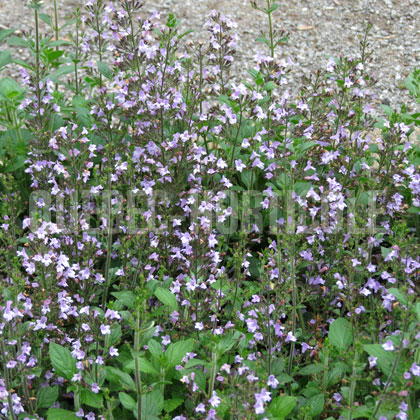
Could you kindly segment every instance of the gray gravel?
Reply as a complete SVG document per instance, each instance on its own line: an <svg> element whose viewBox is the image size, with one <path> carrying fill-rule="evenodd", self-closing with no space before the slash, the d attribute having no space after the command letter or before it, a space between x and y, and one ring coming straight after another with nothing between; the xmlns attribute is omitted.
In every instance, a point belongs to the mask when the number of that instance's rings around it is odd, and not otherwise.
<svg viewBox="0 0 420 420"><path fill-rule="evenodd" d="M290 87L296 94L302 75L326 65L328 57L342 54L355 56L358 52L359 37L362 33L365 22L370 21L373 25L370 38L373 51L373 60L369 70L374 73L378 80L376 87L377 103L388 102L395 107L406 102L411 110L417 105L413 103L403 85L404 79L420 62L420 0L279 0L280 7L275 14L275 28L279 30L284 29L289 33L289 42L278 51L279 58L290 57L294 63ZM157 9L164 18L170 11L182 20L182 28L190 28L197 31L192 37L199 37L204 35L202 27L210 10L215 9L235 20L238 24L238 32L240 36L239 51L233 73L239 77L246 78L244 70L253 66L253 57L262 46L254 41L261 31L267 28L265 15L253 9L249 0L148 0L141 12L147 15ZM20 30L34 27L30 11L25 6L26 0L0 0L0 28L13 27ZM75 6L83 6L84 0L57 0L60 4L60 20L69 15ZM53 9L53 0L44 0L43 12L52 15ZM25 51L16 48L15 55L20 58L26 58ZM265 0L257 0L260 5L265 4Z"/></svg>

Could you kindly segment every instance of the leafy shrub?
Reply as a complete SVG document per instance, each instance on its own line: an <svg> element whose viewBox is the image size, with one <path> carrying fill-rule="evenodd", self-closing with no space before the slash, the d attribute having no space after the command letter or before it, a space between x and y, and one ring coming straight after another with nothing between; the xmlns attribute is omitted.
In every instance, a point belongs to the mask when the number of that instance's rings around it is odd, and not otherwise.
<svg viewBox="0 0 420 420"><path fill-rule="evenodd" d="M0 80L1 201L2 295L0 400L2 418L17 419L249 419L420 418L420 338L419 267L420 147L411 136L420 114L383 108L387 117L379 118L372 111L374 81L368 74L369 60L368 29L362 38L360 58L332 57L325 68L304 81L299 99L293 101L287 89L290 62L276 59L276 50L288 38L271 30L277 3L252 4L268 15L269 33L259 38L270 53L260 52L246 82L233 81L230 72L236 49L236 23L213 10L204 26L209 34L208 42L186 43L188 33L178 33L179 21L171 14L163 25L157 13L143 19L139 1L131 0L114 4L91 0L60 29L57 20L41 13L40 1L30 1L37 31L20 39L7 30L0 33L0 39L30 49L34 63L25 64L7 51L0 54L0 65L21 65L21 83L6 77ZM416 69L407 80L408 89L419 103L420 72ZM38 27L40 18L50 26L53 35L42 38ZM72 42L59 40L64 27L72 28Z"/></svg>

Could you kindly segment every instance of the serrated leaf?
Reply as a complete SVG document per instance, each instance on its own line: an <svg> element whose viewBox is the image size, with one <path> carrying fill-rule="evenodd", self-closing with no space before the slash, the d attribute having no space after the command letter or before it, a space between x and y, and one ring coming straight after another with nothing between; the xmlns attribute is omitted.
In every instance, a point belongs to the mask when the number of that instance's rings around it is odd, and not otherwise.
<svg viewBox="0 0 420 420"><path fill-rule="evenodd" d="M188 340L176 342L177 343L171 343L168 348L165 354L166 359L171 366L175 366L175 365L179 364L186 354L192 351L194 347L194 339L188 339Z"/></svg>
<svg viewBox="0 0 420 420"><path fill-rule="evenodd" d="M324 366L320 364L311 364L307 366L306 366L299 371L298 374L304 376L316 374L321 372L324 370Z"/></svg>
<svg viewBox="0 0 420 420"><path fill-rule="evenodd" d="M297 398L290 396L282 395L273 399L270 405L269 412L274 416L282 419L286 417L292 411L295 406L297 402Z"/></svg>
<svg viewBox="0 0 420 420"><path fill-rule="evenodd" d="M130 391L137 391L137 389L134 381L131 376L127 373L115 368L111 367L107 366L109 367L106 367L106 378L111 382L119 384L124 388Z"/></svg>
<svg viewBox="0 0 420 420"><path fill-rule="evenodd" d="M270 82L265 83L263 87L264 90L267 91L273 91L271 90L275 89L276 85L273 81L268 81Z"/></svg>
<svg viewBox="0 0 420 420"><path fill-rule="evenodd" d="M323 394L319 394L310 398L308 402L309 407L311 416L315 417L316 416L322 413L325 403L325 399Z"/></svg>
<svg viewBox="0 0 420 420"><path fill-rule="evenodd" d="M162 347L156 340L152 339L147 342L148 348L151 354L156 357L159 357L163 355Z"/></svg>
<svg viewBox="0 0 420 420"><path fill-rule="evenodd" d="M4 39L16 31L17 30L12 28L10 29L5 29L0 31L0 43L3 42Z"/></svg>
<svg viewBox="0 0 420 420"><path fill-rule="evenodd" d="M103 405L103 397L101 393L95 393L89 389L83 389L81 392L81 402L86 405L95 408L101 408Z"/></svg>
<svg viewBox="0 0 420 420"><path fill-rule="evenodd" d="M353 335L351 325L346 319L342 318L337 318L339 319L334 320L330 327L328 335L331 344L337 348L341 350L346 350L353 342Z"/></svg>
<svg viewBox="0 0 420 420"><path fill-rule="evenodd" d="M397 300L405 306L407 307L408 303L406 298L403 293L399 290L395 288L392 288L388 289L388 292L394 296Z"/></svg>
<svg viewBox="0 0 420 420"><path fill-rule="evenodd" d="M415 310L417 317L420 323L420 302L418 302L415 306Z"/></svg>
<svg viewBox="0 0 420 420"><path fill-rule="evenodd" d="M59 392L58 386L49 386L47 387L43 387L38 390L37 395L36 404L37 402L37 407L42 408L49 408L56 402L58 398Z"/></svg>
<svg viewBox="0 0 420 420"><path fill-rule="evenodd" d="M71 355L70 350L56 343L51 342L49 346L49 351L50 359L55 371L58 375L63 377L69 380L71 380L73 376L77 371L76 366L76 361Z"/></svg>
<svg viewBox="0 0 420 420"><path fill-rule="evenodd" d="M163 407L163 396L161 395L159 390L156 390L151 393L142 396L142 405L141 409L142 413L142 418L149 420L159 420L159 416L161 411ZM137 405L135 406L134 413L135 417L138 418ZM157 395L160 394L160 397Z"/></svg>
<svg viewBox="0 0 420 420"><path fill-rule="evenodd" d="M273 3L271 6L271 8L267 10L267 13L271 13L278 9L279 8L279 4L277 3Z"/></svg>
<svg viewBox="0 0 420 420"><path fill-rule="evenodd" d="M124 392L120 392L118 395L121 403L124 407L125 408L130 411L133 411L136 405L136 402L131 396Z"/></svg>
<svg viewBox="0 0 420 420"><path fill-rule="evenodd" d="M111 69L104 63L104 62L100 61L98 63L98 69L101 74L106 78L110 80L112 79L113 73Z"/></svg>
<svg viewBox="0 0 420 420"><path fill-rule="evenodd" d="M58 82L59 78L64 75L74 72L75 67L74 64L69 64L71 65L64 65L60 66L57 70L49 75L50 80L54 82L54 83Z"/></svg>
<svg viewBox="0 0 420 420"><path fill-rule="evenodd" d="M377 358L376 364L383 373L388 376L390 374L393 365L395 361L395 356L392 351L387 351L383 348L381 344L369 344L362 347L369 355Z"/></svg>
<svg viewBox="0 0 420 420"><path fill-rule="evenodd" d="M66 410L58 408L50 408L47 412L47 420L81 420L73 412Z"/></svg>
<svg viewBox="0 0 420 420"><path fill-rule="evenodd" d="M177 300L174 294L172 293L167 289L165 289L161 287L157 287L154 293L160 302L166 306L167 306L173 311L177 311L179 308Z"/></svg>
<svg viewBox="0 0 420 420"><path fill-rule="evenodd" d="M169 413L176 409L178 407L183 403L183 400L178 398L176 399L171 399L165 400L163 404L163 408L165 412Z"/></svg>
<svg viewBox="0 0 420 420"><path fill-rule="evenodd" d="M371 418L372 412L373 411L366 406L364 405L362 406L356 407L352 412L351 417L352 419L363 418ZM340 413L341 417L348 418L349 418L349 414L350 414L348 409L345 409Z"/></svg>
<svg viewBox="0 0 420 420"><path fill-rule="evenodd" d="M0 69L5 66L13 62L12 56L10 51L0 51Z"/></svg>
<svg viewBox="0 0 420 420"><path fill-rule="evenodd" d="M40 20L41 20L47 24L49 26L51 26L51 17L48 15L44 13L40 13L39 16Z"/></svg>
<svg viewBox="0 0 420 420"><path fill-rule="evenodd" d="M122 291L120 292L111 292L112 296L116 297L117 300L122 302L125 306L131 309L133 309L135 305L137 296L131 291Z"/></svg>
<svg viewBox="0 0 420 420"><path fill-rule="evenodd" d="M159 375L159 373L147 359L142 357L139 357L139 368L141 372L149 374L158 375ZM135 368L135 360L131 360L126 366L127 369L134 370Z"/></svg>
<svg viewBox="0 0 420 420"><path fill-rule="evenodd" d="M10 36L7 42L8 44L13 46L28 47L29 45L29 43L24 39L18 36Z"/></svg>
<svg viewBox="0 0 420 420"><path fill-rule="evenodd" d="M66 45L71 45L72 43L68 41L62 40L56 40L49 43L48 46L52 47Z"/></svg>

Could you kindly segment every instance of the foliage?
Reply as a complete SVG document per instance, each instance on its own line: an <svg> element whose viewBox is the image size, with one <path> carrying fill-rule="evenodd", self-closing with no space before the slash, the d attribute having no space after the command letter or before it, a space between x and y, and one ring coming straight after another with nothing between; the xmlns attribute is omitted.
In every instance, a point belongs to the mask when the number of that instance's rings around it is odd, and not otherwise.
<svg viewBox="0 0 420 420"><path fill-rule="evenodd" d="M270 0L252 5L267 15L269 31L258 38L270 54L259 53L242 83L232 78L238 36L236 23L213 10L207 21L208 41L194 43L178 30L179 22L171 13L163 24L157 12L145 19L138 0L109 3L91 0L61 26L55 16L43 15L40 1L32 0L29 6L35 22L36 33L17 37L12 29L0 31L0 42L29 49L33 61L25 63L6 50L0 52L0 67L19 65L21 79L0 78L0 237L1 319L0 328L0 411L3 419L98 419L358 419L420 419L420 334L419 271L420 147L413 130L420 125L419 113L390 109L374 110L373 78L369 75L370 51L367 28L360 41L360 57L330 57L325 70L320 70L304 81L297 101L287 91L291 61L277 59L277 49L288 40L285 33L272 30L278 4ZM405 82L414 99L420 104L420 71L415 69ZM39 32L39 19L47 24L52 33L43 37ZM59 39L64 28L71 29L71 41Z"/></svg>

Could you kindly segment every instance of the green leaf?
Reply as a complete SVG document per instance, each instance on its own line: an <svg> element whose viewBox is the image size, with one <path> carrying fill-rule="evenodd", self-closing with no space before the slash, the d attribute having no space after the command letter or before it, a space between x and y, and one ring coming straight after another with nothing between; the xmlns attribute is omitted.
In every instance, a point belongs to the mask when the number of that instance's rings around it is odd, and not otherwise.
<svg viewBox="0 0 420 420"><path fill-rule="evenodd" d="M147 359L142 357L139 357L139 368L141 372L149 374L158 375L159 375L159 373ZM126 366L127 369L134 370L135 368L135 360L131 360Z"/></svg>
<svg viewBox="0 0 420 420"><path fill-rule="evenodd" d="M64 45L71 45L72 43L68 41L60 40L56 40L51 42L47 45L50 47L52 47Z"/></svg>
<svg viewBox="0 0 420 420"><path fill-rule="evenodd" d="M192 351L194 347L194 339L188 339L188 340L176 342L177 343L171 343L168 348L165 354L167 360L170 365L174 366L180 363L187 353Z"/></svg>
<svg viewBox="0 0 420 420"><path fill-rule="evenodd" d="M13 46L28 47L29 45L29 43L24 39L18 36L11 36L8 40L7 42L8 44Z"/></svg>
<svg viewBox="0 0 420 420"><path fill-rule="evenodd" d="M323 371L324 370L324 366L320 364L311 364L307 366L306 366L299 371L298 374L304 376L310 375L317 374Z"/></svg>
<svg viewBox="0 0 420 420"><path fill-rule="evenodd" d="M270 47L270 42L266 37L262 35L263 36L260 36L256 38L256 42L260 42L263 43L269 47Z"/></svg>
<svg viewBox="0 0 420 420"><path fill-rule="evenodd" d="M178 399L169 399L164 401L163 406L164 411L168 413L173 411L174 410L183 403L183 399L176 398Z"/></svg>
<svg viewBox="0 0 420 420"><path fill-rule="evenodd" d="M49 349L50 359L53 367L58 375L63 377L69 380L71 380L73 376L77 371L76 366L76 361L72 358L70 350L54 342L50 342Z"/></svg>
<svg viewBox="0 0 420 420"><path fill-rule="evenodd" d="M163 355L162 347L161 346L156 340L152 339L150 340L149 340L147 344L149 350L152 355L158 358Z"/></svg>
<svg viewBox="0 0 420 420"><path fill-rule="evenodd" d="M109 339L109 346L115 345L120 339L122 335L121 325L117 325L111 328L111 333Z"/></svg>
<svg viewBox="0 0 420 420"><path fill-rule="evenodd" d="M262 78L261 73L254 69L249 69L248 71L251 76L254 80L257 85L260 86L264 83L264 79Z"/></svg>
<svg viewBox="0 0 420 420"><path fill-rule="evenodd" d="M418 302L415 306L415 311L417 315L417 317L420 323L420 302Z"/></svg>
<svg viewBox="0 0 420 420"><path fill-rule="evenodd" d="M310 410L310 415L314 417L322 413L323 409L324 409L325 399L323 394L319 394L314 396L309 399L308 403Z"/></svg>
<svg viewBox="0 0 420 420"><path fill-rule="evenodd" d="M136 295L131 291L124 291L120 292L113 292L111 293L117 300L121 302L127 307L130 309L133 309L135 305L136 301Z"/></svg>
<svg viewBox="0 0 420 420"><path fill-rule="evenodd" d="M81 420L73 412L66 410L58 408L50 408L47 412L47 420Z"/></svg>
<svg viewBox="0 0 420 420"><path fill-rule="evenodd" d="M268 81L270 82L265 83L263 87L264 90L267 91L273 91L271 90L275 89L276 85L273 81Z"/></svg>
<svg viewBox="0 0 420 420"><path fill-rule="evenodd" d="M125 408L130 411L133 411L136 405L136 402L131 396L124 392L120 392L118 395L121 403L124 407Z"/></svg>
<svg viewBox="0 0 420 420"><path fill-rule="evenodd" d="M408 305L407 299L401 291L395 288L392 288L388 289L388 292L394 296L400 303L407 307Z"/></svg>
<svg viewBox="0 0 420 420"><path fill-rule="evenodd" d="M44 387L39 389L37 393L37 407L40 408L49 408L56 402L58 398L59 392L58 386L50 387L49 385L48 387Z"/></svg>
<svg viewBox="0 0 420 420"><path fill-rule="evenodd" d="M163 397L159 390L156 390L146 395L142 395L142 405L141 409L142 413L142 418L149 420L159 420L159 416L161 411L163 407ZM135 406L134 413L135 417L138 418L137 405Z"/></svg>
<svg viewBox="0 0 420 420"><path fill-rule="evenodd" d="M101 393L97 393L97 394L93 392L89 389L83 389L81 392L81 402L86 405L95 408L101 408L103 405L103 397Z"/></svg>
<svg viewBox="0 0 420 420"><path fill-rule="evenodd" d="M157 287L154 293L161 303L168 307L173 311L177 311L179 308L177 300L174 294L173 294L167 289L165 289L161 287Z"/></svg>
<svg viewBox="0 0 420 420"><path fill-rule="evenodd" d="M106 378L111 382L119 384L125 389L129 390L130 391L137 391L136 385L134 381L130 375L118 369L111 367L107 366L109 367L106 367Z"/></svg>
<svg viewBox="0 0 420 420"><path fill-rule="evenodd" d="M104 62L100 61L98 63L98 69L101 74L106 78L110 80L112 79L113 73L111 69L104 63Z"/></svg>
<svg viewBox="0 0 420 420"><path fill-rule="evenodd" d="M351 325L346 319L342 318L337 318L339 319L334 320L330 327L328 335L331 344L337 348L341 350L346 350L353 342L353 335Z"/></svg>
<svg viewBox="0 0 420 420"><path fill-rule="evenodd" d="M10 29L5 29L0 31L0 43L3 42L4 39L16 31L17 30L12 28Z"/></svg>
<svg viewBox="0 0 420 420"><path fill-rule="evenodd" d="M378 367L387 377L390 373L395 360L395 356L392 351L387 351L383 348L381 344L369 344L363 346L363 349L370 355L377 358L376 362Z"/></svg>
<svg viewBox="0 0 420 420"><path fill-rule="evenodd" d="M50 80L54 82L54 83L58 82L59 78L64 75L67 74L74 72L75 67L74 64L69 64L71 65L64 65L60 66L57 70L49 75Z"/></svg>
<svg viewBox="0 0 420 420"><path fill-rule="evenodd" d="M273 399L270 405L269 411L274 417L284 418L292 411L295 406L298 398L284 395L282 395Z"/></svg>
<svg viewBox="0 0 420 420"><path fill-rule="evenodd" d="M267 13L271 13L278 9L279 5L278 3L273 3L271 6L271 8L267 10Z"/></svg>
<svg viewBox="0 0 420 420"><path fill-rule="evenodd" d="M6 77L0 80L0 99L7 101L12 100L18 100L23 99L25 89L20 86L16 81L10 78Z"/></svg>
<svg viewBox="0 0 420 420"><path fill-rule="evenodd" d="M13 62L12 56L10 51L0 51L0 68L1 68Z"/></svg>
<svg viewBox="0 0 420 420"><path fill-rule="evenodd" d="M362 406L356 407L352 412L351 418L353 419L362 418L371 418L372 412L373 411L366 406L364 405ZM340 414L340 417L349 418L349 414L350 414L348 409L344 409Z"/></svg>
<svg viewBox="0 0 420 420"><path fill-rule="evenodd" d="M51 17L48 15L44 13L40 13L39 16L39 18L49 26L51 27L52 26L51 21Z"/></svg>

